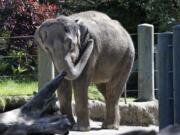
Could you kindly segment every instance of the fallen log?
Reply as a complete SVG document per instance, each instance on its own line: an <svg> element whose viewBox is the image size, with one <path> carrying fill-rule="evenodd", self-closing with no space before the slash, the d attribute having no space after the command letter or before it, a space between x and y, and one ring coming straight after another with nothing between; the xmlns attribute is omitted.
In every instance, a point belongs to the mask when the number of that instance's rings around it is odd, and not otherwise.
<svg viewBox="0 0 180 135"><path fill-rule="evenodd" d="M63 79L66 74L67 73L63 72L60 74L54 79L48 82L31 100L19 108L11 111L5 112L0 114L0 134L3 135L17 135L44 134L64 134L62 135L68 134L68 130L72 127L69 121L66 116L64 116L58 113L57 112L56 108L54 108L54 105L56 101L54 97L55 97L55 91L58 87L60 83Z"/></svg>

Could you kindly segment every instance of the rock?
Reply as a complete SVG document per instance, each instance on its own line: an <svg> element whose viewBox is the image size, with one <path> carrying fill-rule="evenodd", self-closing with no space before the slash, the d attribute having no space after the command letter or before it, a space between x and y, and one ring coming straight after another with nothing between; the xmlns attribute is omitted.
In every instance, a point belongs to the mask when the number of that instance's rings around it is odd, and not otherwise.
<svg viewBox="0 0 180 135"><path fill-rule="evenodd" d="M120 102L119 105L119 106L121 113L121 125L141 126L156 125L158 125L158 102L156 99L155 101L143 102L128 102L126 105L124 102ZM12 109L17 108L23 104L31 98L32 97L24 96L18 96L14 97L11 96L7 97L0 98L0 112L4 112L3 111ZM104 120L105 112L105 104L103 101L93 100L89 100L89 104L90 118L93 120L99 121L103 121ZM75 114L75 104L73 101L72 105L73 109L73 113Z"/></svg>
<svg viewBox="0 0 180 135"><path fill-rule="evenodd" d="M5 111L6 103L3 97L2 99L0 96L0 112L1 112Z"/></svg>
<svg viewBox="0 0 180 135"><path fill-rule="evenodd" d="M156 125L158 125L158 118L159 120L158 113L158 101L151 101L147 102L130 102L126 104L124 102L120 102L119 105L120 110L121 114L121 123L119 124L124 125L141 126ZM101 101L89 101L90 118L93 120L103 121L104 120L105 112L105 103Z"/></svg>
<svg viewBox="0 0 180 135"><path fill-rule="evenodd" d="M106 112L105 107L105 103L101 101L97 101L91 100L89 102L89 108L88 106L90 113L90 118L93 120L99 121L103 121L105 116L105 110Z"/></svg>
<svg viewBox="0 0 180 135"><path fill-rule="evenodd" d="M121 116L121 124L124 125L132 125L137 126L135 125L143 126L154 125L158 125L159 116L158 109L158 102L156 101L150 101L148 102L131 102L127 104L125 104L121 102L120 104Z"/></svg>
<svg viewBox="0 0 180 135"><path fill-rule="evenodd" d="M33 97L29 96L1 96L0 99L0 112L8 111L19 107L24 104Z"/></svg>

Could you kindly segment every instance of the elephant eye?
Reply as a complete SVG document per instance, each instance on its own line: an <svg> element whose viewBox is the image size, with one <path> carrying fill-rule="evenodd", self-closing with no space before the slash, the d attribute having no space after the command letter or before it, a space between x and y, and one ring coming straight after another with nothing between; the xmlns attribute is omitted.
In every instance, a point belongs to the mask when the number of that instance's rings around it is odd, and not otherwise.
<svg viewBox="0 0 180 135"><path fill-rule="evenodd" d="M65 40L66 43L64 44L65 50L70 51L72 51L74 48L74 46L71 39L67 38Z"/></svg>
<svg viewBox="0 0 180 135"><path fill-rule="evenodd" d="M71 32L69 31L71 30L67 27L64 27L64 31L67 33Z"/></svg>

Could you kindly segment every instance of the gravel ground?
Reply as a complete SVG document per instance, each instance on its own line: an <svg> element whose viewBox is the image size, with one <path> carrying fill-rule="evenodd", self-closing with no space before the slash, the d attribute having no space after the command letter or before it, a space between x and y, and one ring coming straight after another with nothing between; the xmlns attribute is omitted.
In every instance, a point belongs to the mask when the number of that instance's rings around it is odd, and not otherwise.
<svg viewBox="0 0 180 135"><path fill-rule="evenodd" d="M91 131L87 132L86 132L70 131L69 135L115 135L124 133L135 130L148 130L146 131L155 130L157 133L159 128L157 127L159 126L155 126L153 125L148 127L134 126L121 126L120 125L119 130L113 130L101 129L102 122L101 124L101 122L97 122L91 121Z"/></svg>

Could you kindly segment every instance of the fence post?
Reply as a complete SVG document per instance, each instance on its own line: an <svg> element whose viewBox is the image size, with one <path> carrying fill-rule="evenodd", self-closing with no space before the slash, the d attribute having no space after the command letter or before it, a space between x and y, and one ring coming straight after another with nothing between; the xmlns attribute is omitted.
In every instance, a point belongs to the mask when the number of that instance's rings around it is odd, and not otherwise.
<svg viewBox="0 0 180 135"><path fill-rule="evenodd" d="M138 75L138 100L143 101L149 101L154 99L154 26L149 24L141 24L139 25L138 26L138 66L139 70Z"/></svg>
<svg viewBox="0 0 180 135"><path fill-rule="evenodd" d="M174 123L174 113L173 109L174 104L173 99L173 71L172 73L173 67L173 50L172 43L173 33L171 32L167 32L163 33L160 33L158 36L158 76L159 100L159 128L161 129L169 125Z"/></svg>
<svg viewBox="0 0 180 135"><path fill-rule="evenodd" d="M180 25L176 25L173 29L173 46L174 48L173 53L174 51L173 56L174 59L173 60L174 66L173 64L174 68L174 90L175 104L174 108L175 106L175 123L176 123L180 124Z"/></svg>
<svg viewBox="0 0 180 135"><path fill-rule="evenodd" d="M51 59L50 58L48 54L43 51L39 46L38 49L38 88L40 88L48 81L54 78L54 66Z"/></svg>

